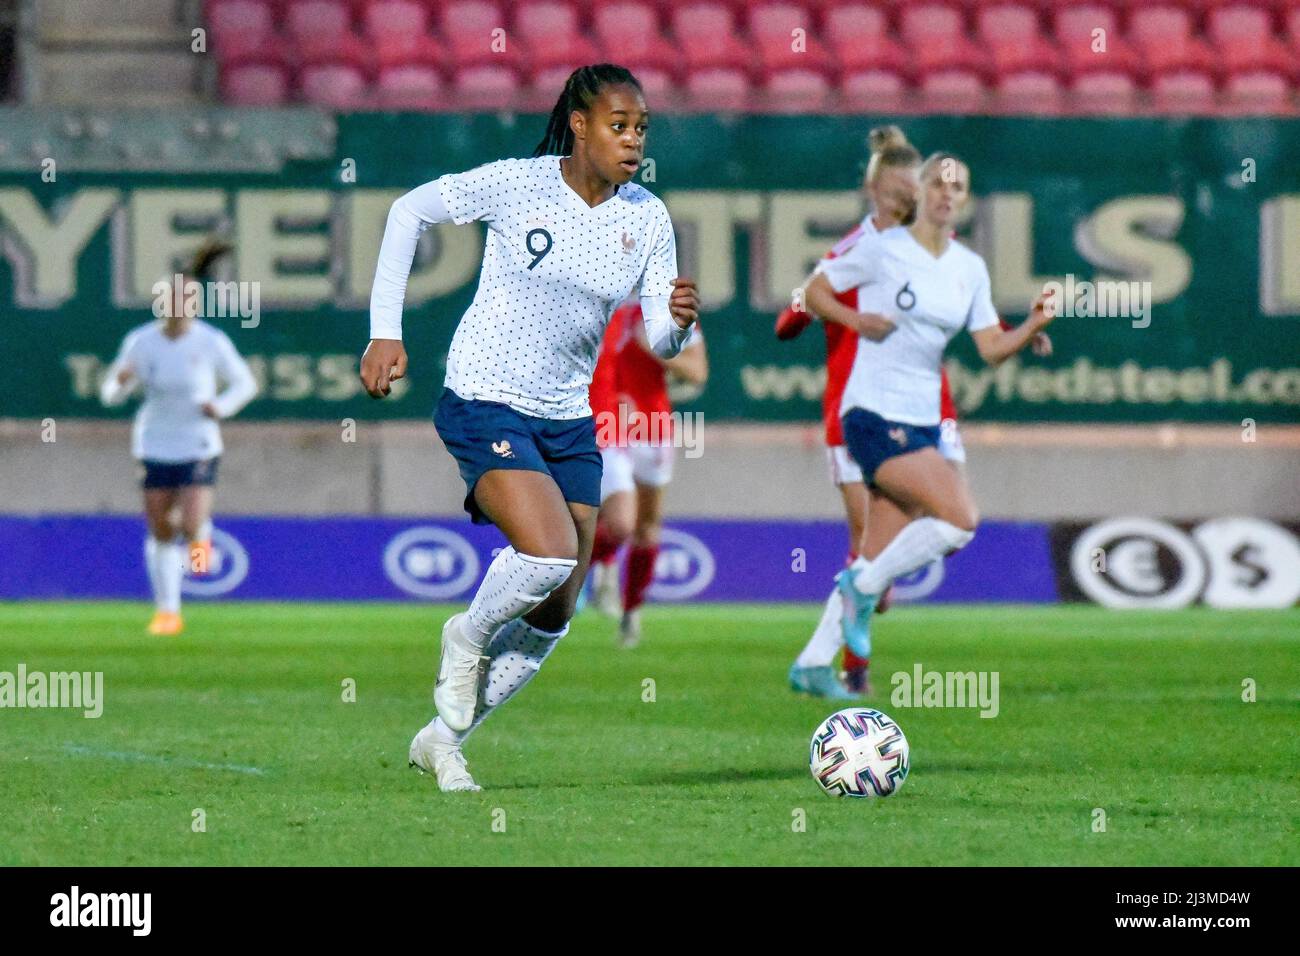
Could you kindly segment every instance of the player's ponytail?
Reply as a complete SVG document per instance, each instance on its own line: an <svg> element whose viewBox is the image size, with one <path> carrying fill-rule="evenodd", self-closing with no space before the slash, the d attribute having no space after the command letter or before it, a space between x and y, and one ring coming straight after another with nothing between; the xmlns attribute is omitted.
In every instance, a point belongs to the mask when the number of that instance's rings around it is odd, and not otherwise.
<svg viewBox="0 0 1300 956"><path fill-rule="evenodd" d="M605 86L627 84L641 91L641 84L630 71L623 67L605 63L578 68L570 75L550 115L545 135L534 150L533 156L558 155L568 155L573 151L574 135L569 122L572 111L589 111Z"/></svg>
<svg viewBox="0 0 1300 956"><path fill-rule="evenodd" d="M874 182L883 168L904 168L920 165L922 161L921 154L908 140L900 128L894 125L874 127L868 134L867 144L871 154L866 173L866 182Z"/></svg>
<svg viewBox="0 0 1300 956"><path fill-rule="evenodd" d="M195 254L185 271L186 276L197 281L206 282L211 276L212 270L217 261L231 251L233 247L228 243L217 239L207 239Z"/></svg>

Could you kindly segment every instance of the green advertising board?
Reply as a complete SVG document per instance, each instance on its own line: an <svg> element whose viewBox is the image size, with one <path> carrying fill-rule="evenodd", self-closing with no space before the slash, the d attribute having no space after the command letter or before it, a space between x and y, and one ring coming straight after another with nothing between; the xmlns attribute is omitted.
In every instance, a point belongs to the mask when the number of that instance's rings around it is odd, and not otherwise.
<svg viewBox="0 0 1300 956"><path fill-rule="evenodd" d="M948 366L958 406L971 420L1113 422L1300 422L1300 122L1271 120L1108 120L933 117L895 120L922 150L951 149L969 160L977 202L961 236L988 260L998 310L1015 323L1047 280L1069 282L1084 314L1060 317L1051 330L1056 354L984 368L964 334L949 349ZM127 330L151 319L152 286L178 268L206 232L219 227L237 246L228 279L256 283L259 319L214 318L251 362L265 387L243 415L249 418L424 418L432 410L452 330L475 290L484 227L443 225L426 232L408 293L405 328L412 373L396 400L374 403L361 393L354 372L366 342L369 286L389 203L402 192L442 174L508 156L529 155L544 126L543 116L359 114L339 117L332 157L288 162L274 172L105 173L0 172L0 315L11 368L0 394L0 416L122 416L97 404L97 380ZM773 319L818 257L862 216L859 185L866 135L875 117L669 116L654 118L641 182L667 202L677 227L681 271L698 279L712 367L710 386L692 407L718 420L795 421L818 417L825 345L817 328L785 344L772 336Z"/></svg>

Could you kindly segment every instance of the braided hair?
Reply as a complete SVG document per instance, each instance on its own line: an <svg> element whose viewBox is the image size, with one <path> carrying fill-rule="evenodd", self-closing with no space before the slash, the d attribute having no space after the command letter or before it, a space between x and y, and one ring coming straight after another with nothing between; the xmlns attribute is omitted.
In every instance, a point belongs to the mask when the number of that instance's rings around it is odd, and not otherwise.
<svg viewBox="0 0 1300 956"><path fill-rule="evenodd" d="M641 84L630 71L623 67L607 63L579 67L569 77L550 115L545 135L532 153L536 157L548 155L569 155L573 149L574 135L569 123L573 110L589 111L605 86L627 84L641 92Z"/></svg>

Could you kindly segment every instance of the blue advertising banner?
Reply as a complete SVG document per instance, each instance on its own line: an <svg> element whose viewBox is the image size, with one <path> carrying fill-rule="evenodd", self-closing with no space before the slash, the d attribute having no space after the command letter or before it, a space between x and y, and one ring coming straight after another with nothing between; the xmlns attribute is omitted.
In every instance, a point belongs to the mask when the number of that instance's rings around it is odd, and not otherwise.
<svg viewBox="0 0 1300 956"><path fill-rule="evenodd" d="M473 525L462 519L232 517L219 519L207 575L186 575L183 589L187 597L250 600L411 600L465 602L471 596L504 539L494 527ZM667 525L649 597L655 601L823 602L844 559L846 532L841 522L685 520ZM55 599L148 599L143 559L144 522L137 517L65 516L0 516L0 600ZM898 600L949 602L1054 602L1059 598L1047 524L991 523L983 525L970 547L898 583ZM70 553L70 540L84 544Z"/></svg>

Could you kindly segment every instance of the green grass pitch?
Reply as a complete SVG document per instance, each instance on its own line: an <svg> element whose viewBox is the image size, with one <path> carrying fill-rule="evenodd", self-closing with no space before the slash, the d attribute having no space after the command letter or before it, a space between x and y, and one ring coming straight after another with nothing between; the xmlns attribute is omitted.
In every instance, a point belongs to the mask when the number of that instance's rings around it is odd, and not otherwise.
<svg viewBox="0 0 1300 956"><path fill-rule="evenodd" d="M898 608L877 621L873 704L899 720L911 743L911 776L889 800L839 800L823 795L807 772L808 737L836 705L790 693L785 671L817 618L813 606L689 606L648 608L643 646L626 652L613 646L614 623L585 611L536 680L481 728L465 749L482 794L445 794L405 764L409 739L432 714L431 677L445 606L208 604L189 606L182 638L150 638L142 632L149 610L132 603L0 605L0 671L103 671L105 705L99 720L68 710L0 709L0 863L54 865L432 864L1049 865L1295 865L1300 863L1300 611L1120 613L1085 607ZM999 672L1000 714L985 720L973 709L901 708L890 703L890 676L921 663L926 670ZM348 678L356 682L356 702L341 699ZM1255 683L1256 702L1242 701L1247 678Z"/></svg>

